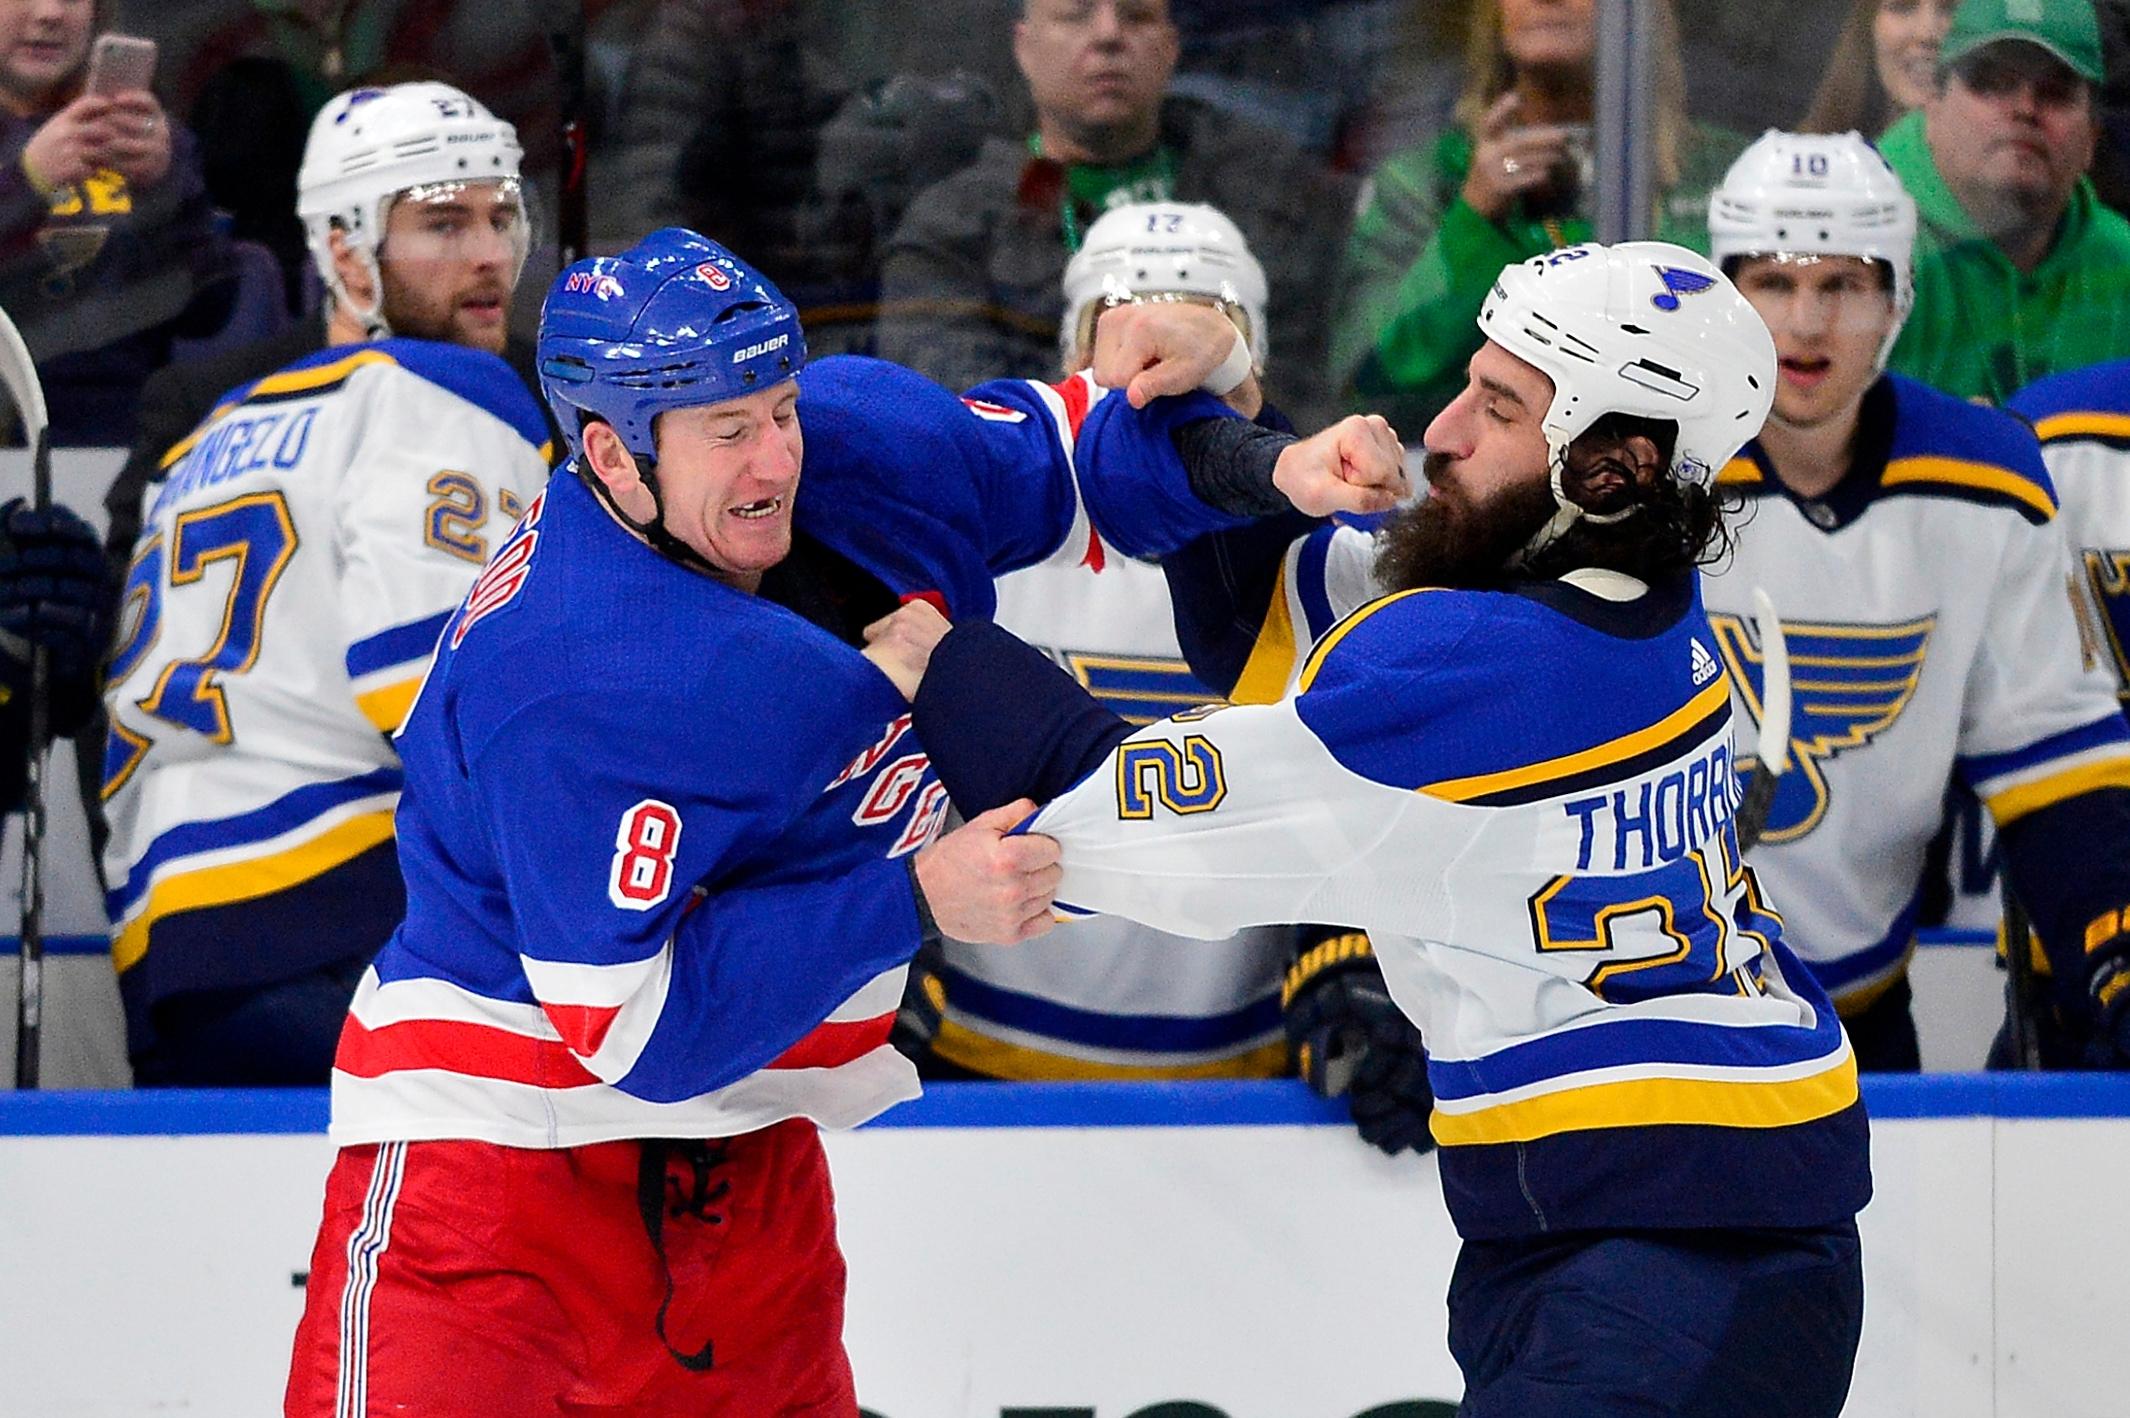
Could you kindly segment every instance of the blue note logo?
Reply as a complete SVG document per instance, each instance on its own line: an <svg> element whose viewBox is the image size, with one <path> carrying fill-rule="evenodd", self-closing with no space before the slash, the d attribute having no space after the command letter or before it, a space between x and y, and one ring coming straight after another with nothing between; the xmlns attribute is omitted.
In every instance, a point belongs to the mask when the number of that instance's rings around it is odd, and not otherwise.
<svg viewBox="0 0 2130 1418"><path fill-rule="evenodd" d="M2096 640L2095 630L2105 636L2108 658L2119 679L2121 701L2130 709L2130 551L2088 548L2082 551L2082 561L2094 601L2101 613L2097 627L2089 624L2087 615L2080 615L2082 639ZM2089 664L2098 645L2089 646Z"/></svg>
<svg viewBox="0 0 2130 1418"><path fill-rule="evenodd" d="M1935 625L1935 616L1889 625L1783 622L1792 674L1791 770L1781 777L1762 840L1766 843L1792 842L1810 833L1824 818L1832 799L1824 765L1843 752L1864 747L1894 724L1916 692ZM1762 714L1763 652L1747 622L1737 615L1711 614L1710 621L1734 686L1757 724ZM1742 754L1737 763L1741 779L1757 764L1757 758Z"/></svg>
<svg viewBox="0 0 2130 1418"><path fill-rule="evenodd" d="M1715 285L1714 277L1703 273L1676 267L1656 267L1657 272L1666 289L1652 298L1653 306L1665 312L1675 312L1681 307L1681 297L1703 293Z"/></svg>

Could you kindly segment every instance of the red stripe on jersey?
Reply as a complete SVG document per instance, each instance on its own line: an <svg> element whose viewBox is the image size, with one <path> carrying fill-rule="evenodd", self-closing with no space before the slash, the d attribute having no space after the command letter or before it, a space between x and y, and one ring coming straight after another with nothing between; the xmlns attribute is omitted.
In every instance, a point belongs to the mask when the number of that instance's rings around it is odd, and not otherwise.
<svg viewBox="0 0 2130 1418"><path fill-rule="evenodd" d="M553 1089L592 1086L600 1082L562 1042L532 1038L483 1024L450 1020L408 1020L372 1030L351 1016L343 1029L335 1059L335 1069L368 1079L401 1070L432 1069Z"/></svg>
<svg viewBox="0 0 2130 1418"><path fill-rule="evenodd" d="M1067 431L1076 438L1091 406L1090 384L1087 380L1077 375L1050 387L1061 397L1065 406Z"/></svg>
<svg viewBox="0 0 2130 1418"><path fill-rule="evenodd" d="M592 1006L543 1003L542 1008L573 1053L580 1057L589 1057L598 1051L620 1010L620 1006Z"/></svg>
<svg viewBox="0 0 2130 1418"><path fill-rule="evenodd" d="M1088 532L1089 537L1087 551L1080 564L1095 573L1100 573L1106 565L1106 553L1096 529L1090 524Z"/></svg>
<svg viewBox="0 0 2130 1418"><path fill-rule="evenodd" d="M840 1022L826 1022L818 1026L766 1067L777 1069L832 1068L846 1064L887 1043L896 1012L891 1011L870 1019Z"/></svg>
<svg viewBox="0 0 2130 1418"><path fill-rule="evenodd" d="M904 593L900 598L900 603L905 604L921 600L931 605L944 617L950 617L951 614L943 593L935 588Z"/></svg>

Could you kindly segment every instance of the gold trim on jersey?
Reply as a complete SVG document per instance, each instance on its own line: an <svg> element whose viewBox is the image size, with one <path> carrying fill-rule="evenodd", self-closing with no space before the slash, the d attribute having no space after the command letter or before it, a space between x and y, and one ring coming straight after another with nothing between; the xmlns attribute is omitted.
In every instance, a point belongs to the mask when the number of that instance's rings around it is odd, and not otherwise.
<svg viewBox="0 0 2130 1418"><path fill-rule="evenodd" d="M1143 1081L1271 1078L1287 1074L1288 1048L1283 1039L1232 1056L1190 1063L1133 1065L1097 1062L1007 1042L984 1035L950 1018L942 1021L932 1046L935 1053L952 1063L993 1078L1015 1081Z"/></svg>
<svg viewBox="0 0 2130 1418"><path fill-rule="evenodd" d="M2046 417L2035 423L2034 430L2039 440L2044 443L2066 438L2091 437L2110 439L2130 439L2130 415L2082 411L2072 411Z"/></svg>
<svg viewBox="0 0 2130 1418"><path fill-rule="evenodd" d="M100 799L107 802L119 792L138 768L153 745L151 740L130 729L114 716L109 720L111 736L129 746L128 758L106 779L100 790Z"/></svg>
<svg viewBox="0 0 2130 1418"><path fill-rule="evenodd" d="M152 885L139 912L115 933L112 946L115 968L123 973L148 953L150 932L157 921L180 912L225 905L283 891L325 874L393 837L393 810L365 812L337 823L310 840L281 852L170 875Z"/></svg>
<svg viewBox="0 0 2130 1418"><path fill-rule="evenodd" d="M1741 454L1734 456L1718 473L1716 481L1719 486L1744 486L1757 485L1765 482L1765 474L1758 464L1748 456Z"/></svg>
<svg viewBox="0 0 2130 1418"><path fill-rule="evenodd" d="M1731 688L1720 674L1694 697L1655 724L1585 750L1512 769L1423 785L1417 791L1446 801L1461 802L1499 792L1583 774L1642 754L1699 728L1705 720L1728 704Z"/></svg>
<svg viewBox="0 0 2130 1418"><path fill-rule="evenodd" d="M1634 1079L1587 1085L1467 1112L1449 1113L1437 1107L1431 1120L1431 1132L1441 1146L1528 1142L1563 1133L1595 1129L1685 1125L1762 1129L1799 1125L1835 1114L1856 1103L1859 1093L1855 1060L1846 1047L1823 1070L1801 1078L1763 1081L1672 1078Z"/></svg>
<svg viewBox="0 0 2130 1418"><path fill-rule="evenodd" d="M1297 657L1296 637L1288 597L1288 564L1283 558L1261 630L1245 665L1229 697L1231 704L1268 704L1277 702L1283 695Z"/></svg>
<svg viewBox="0 0 2130 1418"><path fill-rule="evenodd" d="M305 392L325 392L343 382L359 368L372 364L398 365L389 353L374 349L362 349L324 365L269 375L247 389L244 400L232 400L219 405L189 434L164 453L158 468L167 469L184 456L214 424L231 411L260 397Z"/></svg>
<svg viewBox="0 0 2130 1418"><path fill-rule="evenodd" d="M417 674L402 681L374 689L356 696L355 701L358 708L375 728L388 735L394 733L404 722L423 683L424 674Z"/></svg>
<svg viewBox="0 0 2130 1418"><path fill-rule="evenodd" d="M1882 486L1922 483L1937 483L1974 488L2007 497L2033 508L2046 522L2057 515L2058 505L2047 489L2027 478L1994 464L1937 456L1916 456L1890 460L1879 478Z"/></svg>
<svg viewBox="0 0 2130 1418"><path fill-rule="evenodd" d="M2005 789L1984 800L1999 830L2026 815L2088 792L2107 787L2130 787L2130 755L2084 764Z"/></svg>
<svg viewBox="0 0 2130 1418"><path fill-rule="evenodd" d="M1409 589L1388 595L1359 607L1330 629L1311 652L1298 680L1298 692L1307 692L1320 672L1325 659L1342 639L1364 621L1386 607L1409 597L1442 588L1425 587Z"/></svg>

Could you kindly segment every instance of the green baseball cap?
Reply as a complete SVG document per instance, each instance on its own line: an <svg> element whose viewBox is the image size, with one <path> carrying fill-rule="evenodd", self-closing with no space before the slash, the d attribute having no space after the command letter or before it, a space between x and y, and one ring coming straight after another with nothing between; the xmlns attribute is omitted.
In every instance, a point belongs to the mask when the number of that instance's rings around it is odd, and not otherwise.
<svg viewBox="0 0 2130 1418"><path fill-rule="evenodd" d="M1941 45L1941 62L1949 67L1979 47L2001 40L2024 40L2047 51L2090 83L2099 84L2103 77L2103 53L2099 24L2092 0L1963 0Z"/></svg>

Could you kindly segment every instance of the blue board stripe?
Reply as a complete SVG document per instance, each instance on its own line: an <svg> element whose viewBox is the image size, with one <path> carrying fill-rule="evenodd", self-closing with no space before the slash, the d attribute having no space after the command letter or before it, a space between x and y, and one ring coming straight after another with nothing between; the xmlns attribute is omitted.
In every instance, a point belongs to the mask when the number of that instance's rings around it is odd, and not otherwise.
<svg viewBox="0 0 2130 1418"><path fill-rule="evenodd" d="M921 1099L899 1106L869 1126L906 1128L1263 1126L1346 1125L1344 1102L1318 1098L1294 1080L1091 1084L932 1084ZM325 1090L275 1090L169 1090L0 1093L0 1136L323 1134L329 1115ZM2130 1118L2130 1074L2070 1074L1866 1075L1863 1090L1868 1110L1876 1120L1984 1117L2035 1119Z"/></svg>

